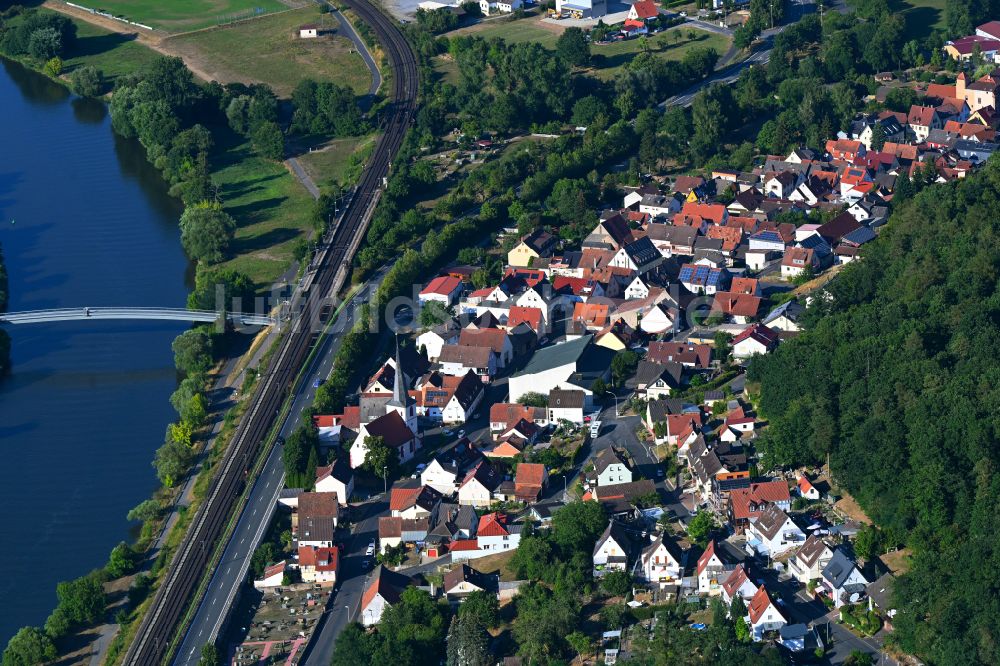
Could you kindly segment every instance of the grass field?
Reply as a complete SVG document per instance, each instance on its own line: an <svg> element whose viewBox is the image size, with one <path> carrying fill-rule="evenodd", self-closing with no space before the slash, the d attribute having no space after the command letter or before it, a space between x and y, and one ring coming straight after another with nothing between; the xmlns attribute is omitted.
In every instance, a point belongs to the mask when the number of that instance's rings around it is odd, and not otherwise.
<svg viewBox="0 0 1000 666"><path fill-rule="evenodd" d="M659 57L671 61L680 61L691 47L710 47L715 49L720 57L730 48L731 40L721 35L688 27L675 27L657 35L648 37L646 43L651 51ZM551 30L536 19L523 19L511 22L485 22L451 32L449 35L476 35L484 38L499 37L511 43L534 41L549 49L554 49L559 33L558 25ZM618 75L624 65L640 52L642 43L639 38L608 44L591 44L591 51L593 58L592 74L603 80L609 80ZM447 54L435 58L435 69L446 83L458 84L459 79L458 67ZM688 34L695 34L694 40L689 38Z"/></svg>
<svg viewBox="0 0 1000 666"><path fill-rule="evenodd" d="M268 16L234 25L172 37L163 42L163 47L179 54L209 76L223 82L265 83L271 86L279 96L287 97L302 78L306 77L348 85L359 94L367 92L372 78L363 60L347 37L334 34L303 40L298 38L296 28L305 23L316 23L330 30L340 26L331 15L320 16L315 6Z"/></svg>
<svg viewBox="0 0 1000 666"><path fill-rule="evenodd" d="M223 267L236 269L249 275L259 287L267 287L286 271L292 261L292 251L297 240L306 237L309 230L308 217L313 200L301 185L283 165L257 157L252 151L249 143L231 134L227 135L220 131L216 133L217 147L211 156L213 168L212 179L220 185L223 206L236 220L238 225L231 251L234 258L224 263Z"/></svg>
<svg viewBox="0 0 1000 666"><path fill-rule="evenodd" d="M447 33L449 37L459 35L475 35L488 39L492 37L500 37L509 43L530 42L536 42L547 48L554 49L557 40L563 29L558 26L549 26L540 22L537 18L527 18L519 20L509 21L492 20L483 22Z"/></svg>
<svg viewBox="0 0 1000 666"><path fill-rule="evenodd" d="M299 159L305 169L320 188L336 184L344 187L348 181L354 182L360 174L360 166L374 147L376 135L339 139L332 141L326 149L303 154Z"/></svg>
<svg viewBox="0 0 1000 666"><path fill-rule="evenodd" d="M64 56L62 73L64 77L72 74L74 70L86 65L91 65L103 71L106 81L106 91L110 91L118 77L138 70L156 58L158 54L137 41L133 37L109 31L84 21L71 18L77 28L77 41ZM42 7L39 11L45 13L56 13ZM20 18L15 18L10 23L15 25ZM33 68L38 66L34 63L26 63Z"/></svg>
<svg viewBox="0 0 1000 666"><path fill-rule="evenodd" d="M708 47L716 49L720 57L729 49L731 42L727 37L718 34L690 28L675 27L654 36L646 37L646 43L650 51L660 58L670 61L680 61L690 49L696 47ZM641 51L642 42L637 38L604 45L591 45L595 75L599 78L606 80L614 78L625 64ZM694 40L687 36L694 33Z"/></svg>
<svg viewBox="0 0 1000 666"><path fill-rule="evenodd" d="M916 39L921 40L927 37L935 30L944 29L946 24L945 7L945 0L895 0L890 4L894 12L902 15L905 19L907 39ZM957 37L960 35L953 35L948 38Z"/></svg>
<svg viewBox="0 0 1000 666"><path fill-rule="evenodd" d="M277 0L79 0L77 4L93 9L98 9L139 23L170 32L179 32L203 28L232 20L238 16L252 16L255 10L280 11L288 7Z"/></svg>
<svg viewBox="0 0 1000 666"><path fill-rule="evenodd" d="M91 65L103 71L109 90L113 87L115 80L120 76L134 72L156 59L160 55L128 36L111 32L97 26L73 19L77 26L77 42L64 60L63 73L70 74L80 66Z"/></svg>

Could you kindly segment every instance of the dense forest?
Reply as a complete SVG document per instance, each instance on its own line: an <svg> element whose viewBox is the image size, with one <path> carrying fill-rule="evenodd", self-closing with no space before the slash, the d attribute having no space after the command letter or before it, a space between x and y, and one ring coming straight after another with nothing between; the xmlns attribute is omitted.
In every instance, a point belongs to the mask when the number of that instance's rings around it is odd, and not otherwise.
<svg viewBox="0 0 1000 666"><path fill-rule="evenodd" d="M767 464L786 467L830 459L836 482L851 492L881 527L884 544L904 543L913 549L912 568L897 584L896 636L902 648L937 664L1000 664L1000 592L996 573L1000 559L1000 475L997 443L1000 432L1000 363L996 351L1000 344L1000 163L992 161L973 177L928 188L898 208L878 240L867 246L862 262L848 266L808 310L808 332L751 364L749 379L760 384L760 412L772 423L761 442Z"/></svg>

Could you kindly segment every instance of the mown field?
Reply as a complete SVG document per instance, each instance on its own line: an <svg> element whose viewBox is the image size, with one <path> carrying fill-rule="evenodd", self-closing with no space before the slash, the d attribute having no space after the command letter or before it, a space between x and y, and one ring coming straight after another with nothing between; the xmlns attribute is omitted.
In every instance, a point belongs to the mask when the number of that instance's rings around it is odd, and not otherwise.
<svg viewBox="0 0 1000 666"><path fill-rule="evenodd" d="M163 47L181 56L195 68L221 82L267 83L279 96L288 97L300 80L307 77L349 86L359 94L367 92L372 76L349 38L336 34L340 24L330 14L320 15L316 7L288 11L228 26L171 37L163 42ZM296 28L305 23L318 24L328 32L315 39L299 39Z"/></svg>
<svg viewBox="0 0 1000 666"><path fill-rule="evenodd" d="M251 16L256 12L266 12L279 11L288 7L277 0L78 0L76 4L92 9L96 9L168 32L182 32L206 27L233 20L234 18Z"/></svg>
<svg viewBox="0 0 1000 666"><path fill-rule="evenodd" d="M907 39L923 40L936 30L944 30L946 26L945 0L895 0L891 4L893 11L902 15L905 19ZM950 35L946 38L955 38L961 35Z"/></svg>
<svg viewBox="0 0 1000 666"><path fill-rule="evenodd" d="M318 186L323 187L336 185L343 187L359 178L361 166L374 149L376 134L360 137L352 137L334 140L324 149L303 154L299 160Z"/></svg>
<svg viewBox="0 0 1000 666"><path fill-rule="evenodd" d="M249 143L229 133L217 132L216 137L217 145L212 154L212 179L221 186L221 197L224 208L236 219L238 226L230 253L233 258L223 263L222 267L236 269L249 275L259 287L267 287L286 271L292 262L293 249L297 241L307 237L309 230L309 214L313 201L305 189L283 165L257 156L253 152Z"/></svg>
<svg viewBox="0 0 1000 666"><path fill-rule="evenodd" d="M731 40L725 36L688 26L678 26L655 35L606 44L591 44L592 74L603 80L614 79L632 58L646 48L660 58L670 61L680 61L692 47L713 47L721 57L731 47ZM554 49L560 33L560 26L550 26L533 17L509 22L485 22L450 32L447 36L464 35L476 35L484 38L499 37L510 43L534 41L549 49ZM458 83L458 67L446 54L435 59L435 69L447 83Z"/></svg>
<svg viewBox="0 0 1000 666"><path fill-rule="evenodd" d="M449 37L457 35L476 35L484 38L499 37L510 43L535 41L548 48L553 49L562 30L559 26L544 24L537 18L532 17L519 20L508 21L502 20L488 20L447 33Z"/></svg>
<svg viewBox="0 0 1000 666"><path fill-rule="evenodd" d="M685 26L671 28L661 33L604 45L591 45L595 75L604 80L614 79L629 61L644 49L642 45L659 58L670 61L680 61L693 47L714 48L721 58L730 47L732 41L725 36Z"/></svg>

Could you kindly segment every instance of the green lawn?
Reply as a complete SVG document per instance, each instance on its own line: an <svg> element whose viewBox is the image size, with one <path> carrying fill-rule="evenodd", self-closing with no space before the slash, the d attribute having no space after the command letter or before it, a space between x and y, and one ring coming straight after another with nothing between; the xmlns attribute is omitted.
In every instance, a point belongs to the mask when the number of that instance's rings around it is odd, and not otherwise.
<svg viewBox="0 0 1000 666"><path fill-rule="evenodd" d="M547 48L554 49L561 30L558 26L543 26L539 19L534 17L511 21L497 20L489 20L447 33L449 37L459 35L474 35L488 39L492 37L500 37L509 43L528 42L536 42Z"/></svg>
<svg viewBox="0 0 1000 666"><path fill-rule="evenodd" d="M669 61L680 61L692 47L710 47L715 49L720 57L730 48L731 40L721 35L685 26L672 28L657 35L646 37L646 43L651 51L659 57ZM525 19L509 23L479 24L454 31L450 35L477 35L485 38L496 36L512 42L537 41L545 47L554 49L558 34L538 26L536 20ZM592 75L604 80L611 80L617 76L624 65L640 52L643 42L637 38L604 45L594 44L590 46L593 59ZM450 57L446 54L434 59L435 69L447 83L457 84L459 80L458 67ZM694 40L689 38L688 34L695 34Z"/></svg>
<svg viewBox="0 0 1000 666"><path fill-rule="evenodd" d="M110 91L118 77L138 70L156 58L158 54L127 35L111 32L89 23L67 16L77 26L77 41L63 56L63 79L67 78L74 70L86 65L92 65L103 71L106 81L106 92ZM26 62L28 66L40 69L38 63ZM38 8L42 13L57 13L45 8ZM16 17L9 22L12 26L21 19Z"/></svg>
<svg viewBox="0 0 1000 666"><path fill-rule="evenodd" d="M212 179L221 186L221 195L224 208L236 219L238 226L231 252L234 257L223 265L244 272L261 288L271 285L291 264L293 246L299 238L305 238L309 231L308 217L313 200L301 185L282 164L263 159L254 155L249 144L240 137L218 131L216 135L217 147L211 156L213 168Z"/></svg>
<svg viewBox="0 0 1000 666"><path fill-rule="evenodd" d="M720 57L730 48L731 40L721 35L687 27L674 27L659 34L646 37L645 42L651 51L660 58L670 61L680 61L692 47L707 47L714 48ZM604 45L592 45L592 51L595 75L604 80L610 80L617 76L625 64L642 50L642 37ZM693 32L695 39L689 39L688 35ZM679 39L674 36L679 35Z"/></svg>
<svg viewBox="0 0 1000 666"><path fill-rule="evenodd" d="M89 23L73 19L77 26L77 42L64 60L63 72L68 75L83 65L93 65L104 72L109 92L118 77L138 70L157 58L158 54L127 35L111 32Z"/></svg>
<svg viewBox="0 0 1000 666"><path fill-rule="evenodd" d="M77 4L92 9L98 9L139 23L170 32L180 32L202 28L230 21L240 17L250 17L257 11L278 11L288 8L277 0L80 0Z"/></svg>
<svg viewBox="0 0 1000 666"><path fill-rule="evenodd" d="M921 40L929 36L934 30L945 29L946 19L945 10L946 0L892 0L891 5L894 12L902 15L905 19L907 39L916 39ZM959 35L953 35L948 37L959 37Z"/></svg>
<svg viewBox="0 0 1000 666"><path fill-rule="evenodd" d="M372 76L349 38L333 33L314 39L299 39L296 28L305 23L316 23L333 32L340 24L330 15L320 15L315 7L280 13L230 26L172 37L164 41L163 46L185 58L195 68L221 82L241 81L245 83L260 82L270 85L280 96L287 97L302 78L308 77L348 85L359 94L367 92Z"/></svg>
<svg viewBox="0 0 1000 666"><path fill-rule="evenodd" d="M360 174L360 166L374 148L376 134L362 137L353 137L333 140L326 149L303 154L299 159L306 171L320 187L335 185L343 186L356 180Z"/></svg>

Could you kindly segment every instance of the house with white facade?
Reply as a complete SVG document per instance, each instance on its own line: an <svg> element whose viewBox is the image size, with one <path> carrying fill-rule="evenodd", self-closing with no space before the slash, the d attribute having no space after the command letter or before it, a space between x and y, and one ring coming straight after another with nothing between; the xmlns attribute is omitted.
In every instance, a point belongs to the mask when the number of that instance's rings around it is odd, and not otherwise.
<svg viewBox="0 0 1000 666"><path fill-rule="evenodd" d="M703 595L716 596L722 593L722 584L735 567L735 563L720 549L714 540L709 542L705 550L699 558L696 570L698 582L698 592Z"/></svg>
<svg viewBox="0 0 1000 666"><path fill-rule="evenodd" d="M336 493L340 505L347 505L354 491L354 476L346 457L340 456L330 465L316 468L316 478L314 486L317 493Z"/></svg>
<svg viewBox="0 0 1000 666"><path fill-rule="evenodd" d="M730 606L735 598L739 596L747 603L757 594L758 587L750 577L749 572L746 565L741 563L729 575L722 584L722 598L726 606Z"/></svg>
<svg viewBox="0 0 1000 666"><path fill-rule="evenodd" d="M655 536L649 545L642 549L640 557L640 576L645 582L663 585L678 585L683 577L683 553L676 543L669 537L661 533Z"/></svg>
<svg viewBox="0 0 1000 666"><path fill-rule="evenodd" d="M362 596L358 613L360 622L367 627L378 624L385 609L399 602L402 593L412 582L410 578L402 574L394 572L379 564L372 575L369 583Z"/></svg>
<svg viewBox="0 0 1000 666"><path fill-rule="evenodd" d="M784 615L771 598L763 584L748 604L746 620L751 631L751 635L755 643L763 640L765 633L779 630L789 623Z"/></svg>
<svg viewBox="0 0 1000 666"><path fill-rule="evenodd" d="M429 361L433 362L437 361L442 349L445 345L451 345L457 343L461 329L458 323L454 319L450 319L426 331L417 336L416 343L418 349L423 348Z"/></svg>
<svg viewBox="0 0 1000 666"><path fill-rule="evenodd" d="M633 479L632 469L622 454L611 446L599 450L593 459L596 485L605 486L623 483L631 483Z"/></svg>
<svg viewBox="0 0 1000 666"><path fill-rule="evenodd" d="M483 16L488 16L496 14L508 14L522 8L523 4L522 0L480 0L479 4L481 12Z"/></svg>
<svg viewBox="0 0 1000 666"><path fill-rule="evenodd" d="M307 583L313 583L325 586L332 586L336 584L339 565L339 550L335 547L329 547L319 548L311 546L304 546L300 544L298 550L298 566L302 582Z"/></svg>
<svg viewBox="0 0 1000 666"><path fill-rule="evenodd" d="M607 379L610 375L610 362L614 352L604 347L592 345L593 335L588 334L570 341L538 349L522 370L518 371L510 377L508 384L510 402L517 402L524 394L534 392L547 395L555 388L582 390L585 394L585 409L591 408L593 396L591 386L597 378Z"/></svg>
<svg viewBox="0 0 1000 666"><path fill-rule="evenodd" d="M583 425L584 411L586 404L586 394L581 390L554 389L549 392L548 409L549 423L557 423L563 419L577 425Z"/></svg>
<svg viewBox="0 0 1000 666"><path fill-rule="evenodd" d="M731 343L733 356L737 359L748 359L754 355L767 353L776 347L779 341L777 333L759 322L750 326L734 338Z"/></svg>
<svg viewBox="0 0 1000 666"><path fill-rule="evenodd" d="M420 481L422 485L432 487L444 496L450 496L456 492L466 473L470 469L483 458L480 450L465 437L461 440L439 452L427 465L420 475Z"/></svg>
<svg viewBox="0 0 1000 666"><path fill-rule="evenodd" d="M632 540L622 525L615 520L611 520L604 532L599 538L595 544L592 557L595 576L600 576L610 571L627 571L630 557L633 547Z"/></svg>
<svg viewBox="0 0 1000 666"><path fill-rule="evenodd" d="M807 584L812 580L821 579L823 571L832 558L834 551L819 537L814 534L809 536L793 557L788 560L788 570L801 584Z"/></svg>
<svg viewBox="0 0 1000 666"><path fill-rule="evenodd" d="M747 527L747 551L771 557L780 555L797 546L801 545L806 539L805 534L784 511L774 504L768 504L755 521L750 522Z"/></svg>
<svg viewBox="0 0 1000 666"><path fill-rule="evenodd" d="M418 300L421 306L431 302L435 302L445 307L448 307L455 303L461 294L463 289L462 281L458 277L450 276L439 276L430 281L426 287L418 293Z"/></svg>
<svg viewBox="0 0 1000 666"><path fill-rule="evenodd" d="M820 578L822 587L834 602L834 607L839 608L845 605L859 602L864 598L869 581L863 575L855 562L849 558L843 549L837 549L823 570Z"/></svg>
<svg viewBox="0 0 1000 666"><path fill-rule="evenodd" d="M479 522L475 538L457 540L452 542L449 547L453 562L483 557L516 549L519 545L522 531L522 525L518 523L513 523L507 515L495 512L481 516Z"/></svg>
<svg viewBox="0 0 1000 666"><path fill-rule="evenodd" d="M488 507L496 499L495 494L503 481L503 474L486 460L482 460L466 474L458 489L458 504L478 507Z"/></svg>

